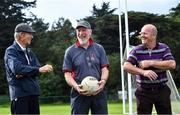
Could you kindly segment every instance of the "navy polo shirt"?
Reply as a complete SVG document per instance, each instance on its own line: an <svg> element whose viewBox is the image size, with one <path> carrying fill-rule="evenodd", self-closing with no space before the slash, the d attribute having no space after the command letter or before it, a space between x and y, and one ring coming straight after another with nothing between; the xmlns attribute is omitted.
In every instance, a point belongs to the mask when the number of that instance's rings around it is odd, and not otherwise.
<svg viewBox="0 0 180 115"><path fill-rule="evenodd" d="M94 42L93 41L92 39L89 39L89 42L90 44L87 49L81 47L78 41L67 49L65 53L63 65L63 71L66 72L72 72L74 78L77 83L80 84L83 78L84 78L87 76L93 76L97 78L99 81L101 78L101 68L110 66L109 65L109 62L107 58L106 53L104 49L101 45Z"/></svg>
<svg viewBox="0 0 180 115"><path fill-rule="evenodd" d="M166 44L162 43L157 43L155 48L151 50L150 50L143 45L144 44L139 45L133 49L130 53L129 58L126 60L132 64L137 66L138 68L139 66L139 62L145 60L162 60L160 61L167 60L174 60L174 57L173 57L169 47ZM145 77L144 77L141 75L136 75L136 79L137 83L144 84L157 84L164 83L168 81L168 79L166 75L166 70L164 70L152 67L148 67L150 68L146 68L146 70L151 70L155 72L158 76L157 79L151 81L149 78Z"/></svg>

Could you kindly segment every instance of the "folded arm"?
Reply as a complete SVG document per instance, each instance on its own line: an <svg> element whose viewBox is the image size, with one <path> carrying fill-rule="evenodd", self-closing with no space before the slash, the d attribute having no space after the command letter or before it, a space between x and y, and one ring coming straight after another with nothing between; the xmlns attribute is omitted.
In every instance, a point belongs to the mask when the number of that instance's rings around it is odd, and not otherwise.
<svg viewBox="0 0 180 115"><path fill-rule="evenodd" d="M175 69L176 65L176 62L173 60L166 60L162 61L156 60L144 60L139 63L139 67L143 69L150 67L154 67L160 69L167 70L171 69Z"/></svg>
<svg viewBox="0 0 180 115"><path fill-rule="evenodd" d="M124 65L124 70L132 74L137 75L143 75L141 76L147 77L151 80L155 80L158 76L154 71L150 70L144 70L141 68L139 68L133 65L129 62L125 62Z"/></svg>

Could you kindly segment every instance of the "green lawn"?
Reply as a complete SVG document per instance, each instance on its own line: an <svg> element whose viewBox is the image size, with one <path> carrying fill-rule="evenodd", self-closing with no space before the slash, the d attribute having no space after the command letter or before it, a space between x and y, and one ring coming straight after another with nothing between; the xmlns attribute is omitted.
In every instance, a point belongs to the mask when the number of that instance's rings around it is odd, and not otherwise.
<svg viewBox="0 0 180 115"><path fill-rule="evenodd" d="M49 114L47 115L70 115L70 113L71 109L69 104L42 104L40 105L41 115ZM119 101L119 103L109 103L108 105L109 113L110 115L114 114L118 114L118 115L122 114L122 105ZM6 114L10 115L10 109L8 104L3 104L5 105L0 105L0 115L8 115Z"/></svg>
<svg viewBox="0 0 180 115"><path fill-rule="evenodd" d="M42 104L40 105L41 115L70 115L71 107L70 109L70 104ZM122 104L121 102L117 102L115 103L109 103L108 106L109 115L121 115L123 112L122 108ZM9 104L0 104L0 115L10 115L10 109ZM176 102L172 102L172 109L174 114L180 114L180 108L179 110L180 104L177 100ZM153 115L156 115L156 113L154 109L153 110ZM135 102L133 105L134 109L133 109L134 111L136 107L135 106ZM126 111L128 111L128 105L126 105Z"/></svg>

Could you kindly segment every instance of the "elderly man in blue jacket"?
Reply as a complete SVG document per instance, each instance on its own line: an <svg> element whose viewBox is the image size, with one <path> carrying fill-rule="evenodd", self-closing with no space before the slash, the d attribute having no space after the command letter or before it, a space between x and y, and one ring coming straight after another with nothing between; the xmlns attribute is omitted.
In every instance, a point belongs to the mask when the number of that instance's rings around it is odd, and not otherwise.
<svg viewBox="0 0 180 115"><path fill-rule="evenodd" d="M36 78L39 74L40 73L45 73L52 72L54 68L50 65L48 65L40 66L39 61L31 50L32 49L26 48L30 45L33 38L33 34L35 31L29 25L22 23L21 23L16 26L14 36L15 40L13 44L6 49L5 55L4 57L5 65L7 80L9 86L9 90L11 102L11 113L14 114L40 114L39 106L39 102L38 98L39 94L39 86Z"/></svg>

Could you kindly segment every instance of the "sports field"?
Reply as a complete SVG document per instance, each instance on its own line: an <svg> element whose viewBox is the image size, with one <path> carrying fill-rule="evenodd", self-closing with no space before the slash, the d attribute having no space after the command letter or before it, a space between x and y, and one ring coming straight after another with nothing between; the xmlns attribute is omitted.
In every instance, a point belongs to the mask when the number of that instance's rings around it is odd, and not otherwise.
<svg viewBox="0 0 180 115"><path fill-rule="evenodd" d="M70 115L70 113L71 109L69 104L42 104L40 105L41 115ZM112 115L121 115L122 113L122 103L118 102L120 103L110 103L108 104L109 114ZM10 115L10 109L9 104L2 104L4 105L0 105L0 115Z"/></svg>
<svg viewBox="0 0 180 115"><path fill-rule="evenodd" d="M71 109L69 104L64 104L60 103L62 104L41 104L40 107L41 115L70 115L70 113ZM108 105L109 115L121 115L123 114L123 110L121 109L123 109L122 104L121 102L114 102L112 103L108 103ZM0 104L0 115L10 115L10 109L9 104ZM173 114L180 114L179 104L180 106L180 104L177 100L176 102L172 102L172 106ZM156 113L154 109L153 110L153 115L156 115ZM128 105L126 105L126 110L128 109ZM134 111L136 107L134 105Z"/></svg>

